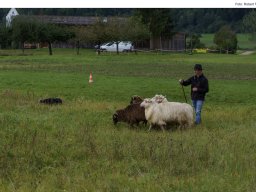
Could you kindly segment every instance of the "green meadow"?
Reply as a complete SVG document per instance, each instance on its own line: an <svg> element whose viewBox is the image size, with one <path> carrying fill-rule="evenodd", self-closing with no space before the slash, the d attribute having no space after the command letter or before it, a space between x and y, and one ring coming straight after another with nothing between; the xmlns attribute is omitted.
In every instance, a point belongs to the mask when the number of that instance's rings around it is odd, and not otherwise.
<svg viewBox="0 0 256 192"><path fill-rule="evenodd" d="M249 50L247 49L251 50L256 48L255 41L252 41L251 38L250 34L237 34L238 45L238 49L241 50ZM201 36L200 41L204 44L205 44L206 47L216 46L213 41L214 37L214 34L202 34L202 38Z"/></svg>
<svg viewBox="0 0 256 192"><path fill-rule="evenodd" d="M69 49L53 49L53 55L49 56L46 49L26 50L23 56L20 50L0 50L0 191L17 192L112 191L136 191L215 192L225 192L229 191L246 192L256 191L256 106L255 102L256 84L256 54L248 55L189 54L159 53L122 53L118 55L111 53L104 53L97 56L93 50L82 50L80 55L75 55L75 50ZM148 127L142 125L132 128L123 122L113 126L112 117L115 110L126 107L132 95L139 95L145 98L160 94L166 95L169 101L186 102L182 90L178 82L180 78L187 78L193 75L193 67L195 63L201 63L209 82L210 91L207 95L202 114L203 121L201 125L184 130L168 130L164 132L157 130L147 131ZM63 105L44 105L39 103L40 98L59 97L63 99ZM189 101L190 88L185 86L185 94ZM89 75L92 71L94 83L89 84Z"/></svg>

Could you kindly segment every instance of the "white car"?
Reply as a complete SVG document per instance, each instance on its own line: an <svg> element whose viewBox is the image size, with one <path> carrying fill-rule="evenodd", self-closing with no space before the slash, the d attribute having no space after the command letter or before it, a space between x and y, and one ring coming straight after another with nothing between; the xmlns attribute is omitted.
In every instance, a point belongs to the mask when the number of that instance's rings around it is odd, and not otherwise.
<svg viewBox="0 0 256 192"><path fill-rule="evenodd" d="M131 42L127 41L121 41L120 43L119 41L118 47L118 51L120 52L124 52L133 51L133 46ZM117 50L117 46L116 42L109 42L104 44L103 43L100 47L100 50L103 51L116 52Z"/></svg>

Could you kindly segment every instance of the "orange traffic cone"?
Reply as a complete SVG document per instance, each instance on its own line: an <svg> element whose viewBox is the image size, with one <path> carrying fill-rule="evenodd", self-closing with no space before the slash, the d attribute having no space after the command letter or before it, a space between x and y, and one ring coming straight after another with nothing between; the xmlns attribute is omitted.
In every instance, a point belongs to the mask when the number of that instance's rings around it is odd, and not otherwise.
<svg viewBox="0 0 256 192"><path fill-rule="evenodd" d="M89 83L93 83L92 73L91 71L89 78Z"/></svg>

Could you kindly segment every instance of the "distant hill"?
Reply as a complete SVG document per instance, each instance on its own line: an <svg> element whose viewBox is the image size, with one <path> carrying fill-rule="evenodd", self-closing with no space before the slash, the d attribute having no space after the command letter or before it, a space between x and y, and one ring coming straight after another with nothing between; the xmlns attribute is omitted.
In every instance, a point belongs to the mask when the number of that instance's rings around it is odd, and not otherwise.
<svg viewBox="0 0 256 192"><path fill-rule="evenodd" d="M204 33L214 33L218 30L219 30L221 26L225 25L229 25L236 32L243 32L242 22L242 18L252 10L253 9L238 9L230 8L226 9L222 8L216 9L209 8L211 9L202 9L196 8L198 9L172 9L172 17L174 21L174 25L177 30L179 31L181 30L185 32Z"/></svg>

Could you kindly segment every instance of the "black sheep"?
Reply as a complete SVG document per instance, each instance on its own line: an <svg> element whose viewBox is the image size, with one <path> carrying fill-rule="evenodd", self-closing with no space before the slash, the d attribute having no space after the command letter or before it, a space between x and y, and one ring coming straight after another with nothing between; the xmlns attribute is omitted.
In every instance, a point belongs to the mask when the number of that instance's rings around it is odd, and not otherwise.
<svg viewBox="0 0 256 192"><path fill-rule="evenodd" d="M113 116L113 122L116 126L117 122L125 122L132 126L135 124L138 126L139 124L142 120L145 125L147 122L145 116L145 109L142 107L141 107L139 103L135 103L137 104L131 104L129 105L124 109L117 110L115 114Z"/></svg>
<svg viewBox="0 0 256 192"><path fill-rule="evenodd" d="M40 103L47 104L62 104L62 100L59 98L46 98L48 99L44 99L40 100Z"/></svg>

